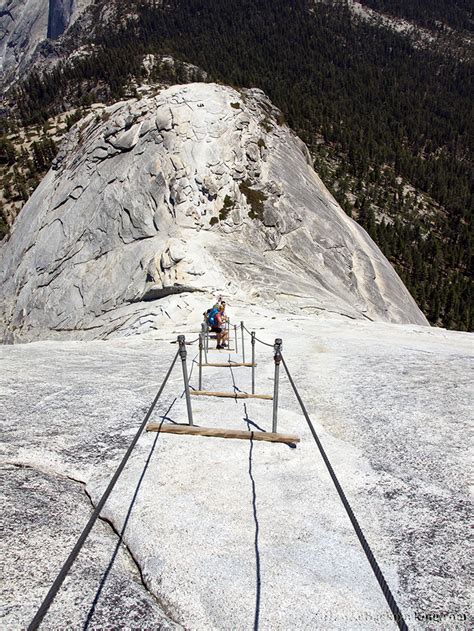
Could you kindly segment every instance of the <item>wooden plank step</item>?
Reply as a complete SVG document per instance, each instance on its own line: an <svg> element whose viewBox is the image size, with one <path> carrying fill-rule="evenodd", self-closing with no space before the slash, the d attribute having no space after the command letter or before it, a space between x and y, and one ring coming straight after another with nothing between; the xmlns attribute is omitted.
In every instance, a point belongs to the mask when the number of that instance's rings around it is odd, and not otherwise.
<svg viewBox="0 0 474 631"><path fill-rule="evenodd" d="M214 347L209 347L208 350L208 352L212 351L225 352L233 352L236 350L232 348L227 348L227 347L222 349L218 349Z"/></svg>
<svg viewBox="0 0 474 631"><path fill-rule="evenodd" d="M192 425L180 425L164 424L161 422L150 422L145 430L152 432L168 433L173 434L223 438L251 440L284 443L300 443L299 436L294 435L269 432L238 430L219 428L211 428L199 427Z"/></svg>
<svg viewBox="0 0 474 631"><path fill-rule="evenodd" d="M239 393L210 391L191 390L190 393L191 395L202 396L209 396L227 398L232 398L243 399L252 398L269 400L273 400L273 395L261 394Z"/></svg>
<svg viewBox="0 0 474 631"><path fill-rule="evenodd" d="M226 352L230 352L233 356L236 356L234 349L222 349L222 351L218 349L213 349L209 348L207 352L211 355L211 351L215 351L215 354L212 354L210 359L218 359L221 352L225 357Z"/></svg>
<svg viewBox="0 0 474 631"><path fill-rule="evenodd" d="M205 367L213 366L214 367L243 367L241 366L248 367L257 366L257 364L237 362L229 362L225 363L203 363L202 366Z"/></svg>

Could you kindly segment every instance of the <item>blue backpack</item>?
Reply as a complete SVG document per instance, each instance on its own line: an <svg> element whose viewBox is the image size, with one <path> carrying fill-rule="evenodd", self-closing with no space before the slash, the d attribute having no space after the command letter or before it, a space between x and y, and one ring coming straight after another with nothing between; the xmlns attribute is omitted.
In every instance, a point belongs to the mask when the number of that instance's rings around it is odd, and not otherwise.
<svg viewBox="0 0 474 631"><path fill-rule="evenodd" d="M213 308L208 311L207 316L207 321L208 325L212 327L216 326L216 316L218 313L218 309Z"/></svg>

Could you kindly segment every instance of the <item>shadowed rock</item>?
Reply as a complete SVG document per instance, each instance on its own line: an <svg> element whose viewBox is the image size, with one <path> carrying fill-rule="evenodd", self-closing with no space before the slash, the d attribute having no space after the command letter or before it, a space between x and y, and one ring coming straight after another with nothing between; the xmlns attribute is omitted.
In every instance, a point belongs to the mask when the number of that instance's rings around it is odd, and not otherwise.
<svg viewBox="0 0 474 631"><path fill-rule="evenodd" d="M60 36L64 32L68 25L72 14L75 2L72 0L49 0L48 32L46 37L54 39Z"/></svg>

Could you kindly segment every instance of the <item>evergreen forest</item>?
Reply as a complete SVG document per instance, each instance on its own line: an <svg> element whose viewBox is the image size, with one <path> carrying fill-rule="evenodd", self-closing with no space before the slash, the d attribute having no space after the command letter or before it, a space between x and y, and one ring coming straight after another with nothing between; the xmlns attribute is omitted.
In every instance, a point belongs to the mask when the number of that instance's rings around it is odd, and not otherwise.
<svg viewBox="0 0 474 631"><path fill-rule="evenodd" d="M265 91L290 125L308 145L320 175L345 211L364 227L387 256L432 324L463 330L473 329L471 252L473 195L472 150L474 113L472 51L464 47L462 36L456 49L423 42L355 16L345 2L320 2L297 0L175 0L171 3L119 1L117 28L98 24L90 37L95 46L92 55L61 64L49 73L31 75L15 92L17 110L24 124L41 124L62 110L99 100L108 101L133 94L133 80L143 77L143 54L165 54L203 69L190 76L178 62L171 77L158 69L153 78L158 81L212 80L239 87L258 87ZM365 0L364 5L448 34L451 39L473 28L469 2L438 0ZM133 12L133 20L121 19Z"/></svg>

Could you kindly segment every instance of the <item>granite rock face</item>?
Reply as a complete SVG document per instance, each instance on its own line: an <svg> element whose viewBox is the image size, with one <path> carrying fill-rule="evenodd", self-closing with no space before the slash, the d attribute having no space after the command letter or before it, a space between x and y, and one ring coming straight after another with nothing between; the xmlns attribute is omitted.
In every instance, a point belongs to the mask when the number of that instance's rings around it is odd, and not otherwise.
<svg viewBox="0 0 474 631"><path fill-rule="evenodd" d="M65 30L69 24L74 8L75 0L49 0L49 6L48 29L47 37L54 39L60 36Z"/></svg>
<svg viewBox="0 0 474 631"><path fill-rule="evenodd" d="M264 629L394 631L398 628L337 494L286 377L280 380L278 430L302 438L296 450L282 444L148 433L142 435L86 544L43 624L43 629L156 629L176 623L191 631L234 629ZM469 629L471 578L466 548L470 528L469 431L472 415L473 334L425 327L281 314L255 307L252 325L263 340L283 339L285 359L341 485L411 631L462 631ZM0 347L0 394L5 412L0 458L4 499L2 544L0 628L25 629L90 515L91 503L96 506L155 396L176 351L173 321L156 335L101 341L46 341ZM270 432L273 423L270 401L192 397L195 425ZM176 365L150 420L184 424L187 418L181 367ZM245 366L230 369L203 368L203 388L220 391L250 391L250 376ZM257 392L272 393L274 366L271 348L257 344ZM188 364L191 388L198 388L198 370L192 366L197 344L189 347ZM228 352L209 349L212 361L228 359ZM246 310L231 308L231 317L246 318ZM192 329L179 327L189 341Z"/></svg>
<svg viewBox="0 0 474 631"><path fill-rule="evenodd" d="M16 78L20 78L32 61L38 46L48 38L57 38L79 17L92 0L6 0L0 11L0 84L7 84Z"/></svg>
<svg viewBox="0 0 474 631"><path fill-rule="evenodd" d="M48 0L8 0L0 11L0 66L2 83L7 74L19 67L22 60L30 57L38 44L46 38L48 22Z"/></svg>
<svg viewBox="0 0 474 631"><path fill-rule="evenodd" d="M73 128L51 169L22 211L0 254L1 278L1 326L5 341L22 341L61 336L77 338L103 337L140 329L140 320L150 316L159 327L161 298L178 293L198 291L222 293L236 300L265 303L272 308L309 313L332 312L354 318L421 324L428 323L386 259L366 233L341 210L310 165L307 148L281 121L280 114L259 89L240 91L212 84L192 84L170 88L153 97L122 102L92 113Z"/></svg>
<svg viewBox="0 0 474 631"><path fill-rule="evenodd" d="M28 558L22 558L23 563L8 563L8 580L2 581L2 604L0 618L3 628L22 629L31 620L39 603L44 597L45 582L52 581L65 559L64 553L71 545L81 525L93 509L84 492L84 486L63 476L28 467L1 464L0 468L3 482L0 502L5 519L3 540L4 552L18 547L29 551ZM68 588L62 591L49 613L47 627L58 630L70 627L72 618L84 621L84 628L105 628L114 620L120 619L123 626L130 628L142 628L147 625L153 629L168 630L179 628L163 612L154 598L143 585L139 570L131 557L120 543L111 527L99 522L72 572ZM27 590L30 597L24 598Z"/></svg>

